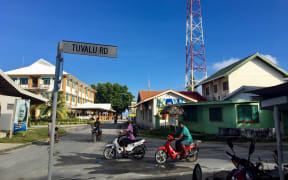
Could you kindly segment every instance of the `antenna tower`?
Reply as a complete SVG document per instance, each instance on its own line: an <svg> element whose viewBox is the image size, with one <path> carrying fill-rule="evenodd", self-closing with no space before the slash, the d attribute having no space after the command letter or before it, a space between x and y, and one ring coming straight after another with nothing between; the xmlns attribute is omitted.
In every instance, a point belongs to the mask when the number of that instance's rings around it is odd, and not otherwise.
<svg viewBox="0 0 288 180"><path fill-rule="evenodd" d="M185 87L187 91L194 91L195 84L205 78L207 78L206 60L205 55L204 39L203 34L202 20L200 0L187 0L187 8L186 31L186 66L185 83Z"/></svg>

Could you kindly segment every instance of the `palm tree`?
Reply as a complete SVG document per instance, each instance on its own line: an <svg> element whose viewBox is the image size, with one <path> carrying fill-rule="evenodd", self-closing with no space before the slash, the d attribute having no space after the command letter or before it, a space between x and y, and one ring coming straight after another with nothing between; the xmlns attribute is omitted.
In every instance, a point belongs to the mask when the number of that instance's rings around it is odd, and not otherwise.
<svg viewBox="0 0 288 180"><path fill-rule="evenodd" d="M63 100L63 95L62 91L60 91L58 92L57 103L56 118L60 118L62 120L67 118L68 116L67 112L67 108L65 108L65 104ZM52 109L53 101L53 97L52 95L47 104L44 104L39 106L40 112L40 116L48 116L50 120L52 117Z"/></svg>

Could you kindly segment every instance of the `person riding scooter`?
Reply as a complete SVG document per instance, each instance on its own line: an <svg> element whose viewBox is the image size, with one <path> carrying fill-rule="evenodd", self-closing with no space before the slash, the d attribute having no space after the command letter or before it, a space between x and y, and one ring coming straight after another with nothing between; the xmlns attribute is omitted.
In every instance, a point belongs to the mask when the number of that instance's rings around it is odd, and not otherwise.
<svg viewBox="0 0 288 180"><path fill-rule="evenodd" d="M101 135L102 133L101 122L99 121L99 117L97 117L96 121L94 123L94 130L96 130L96 134Z"/></svg>
<svg viewBox="0 0 288 180"><path fill-rule="evenodd" d="M179 126L176 134L178 137L174 139L176 140L175 145L177 151L178 149L182 151L185 159L186 156L187 158L188 152L184 149L186 149L185 146L190 146L193 142L192 136L191 135L188 129L184 124L182 121L179 122Z"/></svg>
<svg viewBox="0 0 288 180"><path fill-rule="evenodd" d="M135 136L133 134L133 128L132 121L130 120L127 121L128 126L127 129L119 133L120 137L122 135L126 135L126 138L125 138L121 140L120 140L119 144L122 148L123 146L123 155L126 155L126 149L127 145L133 142L135 141L133 140L136 140Z"/></svg>

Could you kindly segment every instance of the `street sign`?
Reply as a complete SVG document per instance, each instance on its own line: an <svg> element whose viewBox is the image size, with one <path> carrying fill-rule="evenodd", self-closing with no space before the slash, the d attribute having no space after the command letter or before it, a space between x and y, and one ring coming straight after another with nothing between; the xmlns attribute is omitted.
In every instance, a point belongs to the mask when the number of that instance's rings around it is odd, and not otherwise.
<svg viewBox="0 0 288 180"><path fill-rule="evenodd" d="M65 53L76 54L86 55L95 56L99 56L116 58L117 56L117 46L113 46L97 44L86 43L69 41L62 41L61 44L61 51Z"/></svg>

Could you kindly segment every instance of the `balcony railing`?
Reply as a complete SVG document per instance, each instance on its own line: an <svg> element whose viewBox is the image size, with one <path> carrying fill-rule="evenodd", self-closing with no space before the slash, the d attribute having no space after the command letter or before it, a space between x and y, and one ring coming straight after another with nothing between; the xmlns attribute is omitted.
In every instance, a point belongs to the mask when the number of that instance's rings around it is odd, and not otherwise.
<svg viewBox="0 0 288 180"><path fill-rule="evenodd" d="M20 86L26 89L49 89L50 85L46 85L42 84L40 86L36 86L28 87L28 85L22 86L22 85Z"/></svg>

